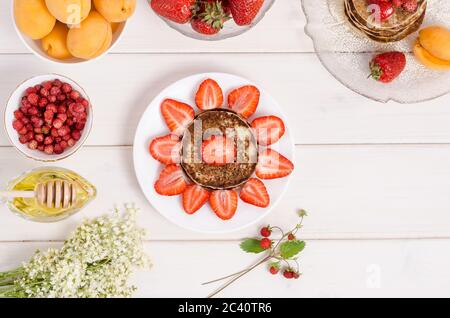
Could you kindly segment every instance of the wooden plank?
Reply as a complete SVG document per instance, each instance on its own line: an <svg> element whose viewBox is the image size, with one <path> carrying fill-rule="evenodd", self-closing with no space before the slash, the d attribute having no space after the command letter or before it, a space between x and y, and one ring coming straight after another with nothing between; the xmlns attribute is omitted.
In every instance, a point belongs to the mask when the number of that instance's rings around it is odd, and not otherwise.
<svg viewBox="0 0 450 318"><path fill-rule="evenodd" d="M276 1L273 7L259 24L253 29L238 37L218 42L201 41L188 38L169 27L153 13L146 0L137 0L138 6L135 14L129 22L128 28L118 44L114 49L114 53L125 53L190 52L312 52L312 42L304 32L305 18L301 9L300 0L288 0ZM10 8L12 0L0 1L0 20L5 22L0 31L0 53L28 53L27 48L22 44L13 27Z"/></svg>
<svg viewBox="0 0 450 318"><path fill-rule="evenodd" d="M110 55L98 63L74 67L65 67L45 64L32 56L24 55L3 55L0 61L0 68L5 76L0 77L0 100L6 101L18 83L34 75L46 73L59 73L68 76L81 84L89 94L94 104L94 127L87 145L131 145L139 118L152 99L165 87L178 80L191 74L212 71L217 71L233 73L246 77L261 85L277 100L290 120L293 138L297 144L412 143L450 143L450 130L448 124L450 120L450 95L426 103L407 105L392 103L385 105L371 101L354 93L338 83L318 62L314 54L194 54L173 54L127 55ZM0 128L0 145L9 145L4 130Z"/></svg>
<svg viewBox="0 0 450 318"><path fill-rule="evenodd" d="M450 260L443 251L449 248L450 240L406 240L382 241L308 241L307 246L300 259L303 276L298 280L287 281L281 277L272 277L263 266L257 269L224 291L220 296L227 297L396 297L449 297L450 275L448 271ZM139 287L135 297L205 297L219 285L201 286L202 282L217 278L240 270L256 261L255 256L242 253L239 249L238 242L147 242L146 248L155 265L150 271L138 273L132 281ZM0 243L0 270L11 269L30 257L36 248L59 247L60 243Z"/></svg>
<svg viewBox="0 0 450 318"><path fill-rule="evenodd" d="M450 238L450 198L447 193L450 186L450 146L381 146L307 146L297 147L296 171L284 198L269 217L254 226L239 232L223 235L203 235L184 230L170 223L158 214L145 199L137 183L132 165L132 149L128 147L86 147L69 159L55 165L74 169L98 187L98 198L80 213L64 221L53 224L42 224L30 222L14 215L4 206L0 209L0 222L2 226L0 241L31 240L62 240L70 229L85 217L92 217L103 213L116 204L135 202L142 210L140 217L142 223L152 234L154 240L210 240L237 239L256 234L259 226L268 223L289 228L295 224L297 208L306 208L310 213L304 229L304 237L318 239L401 238ZM3 183L30 168L42 165L23 158L11 148L0 148L0 176ZM173 213L184 213L180 210Z"/></svg>

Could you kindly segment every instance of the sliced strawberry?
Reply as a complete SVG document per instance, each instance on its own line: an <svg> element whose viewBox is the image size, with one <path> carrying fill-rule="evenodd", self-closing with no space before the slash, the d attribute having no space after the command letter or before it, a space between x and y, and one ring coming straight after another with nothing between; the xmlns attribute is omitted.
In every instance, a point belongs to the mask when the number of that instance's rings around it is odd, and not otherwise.
<svg viewBox="0 0 450 318"><path fill-rule="evenodd" d="M293 172L294 166L292 162L274 150L270 149L265 149L259 156L258 164L256 170L256 175L261 179L271 179L282 178L287 176Z"/></svg>
<svg viewBox="0 0 450 318"><path fill-rule="evenodd" d="M263 182L255 178L253 178L248 180L242 189L240 193L240 198L245 202L254 205L258 207L262 207L264 208L269 206L270 202L270 197L265 186Z"/></svg>
<svg viewBox="0 0 450 318"><path fill-rule="evenodd" d="M210 197L210 204L213 210L219 218L225 220L229 220L233 217L237 210L238 202L238 195L236 191L232 190L217 190L212 193Z"/></svg>
<svg viewBox="0 0 450 318"><path fill-rule="evenodd" d="M229 108L230 108L244 117L248 118L255 113L259 103L260 95L260 91L254 86L247 85L249 86L244 86L234 90L229 94L228 99Z"/></svg>
<svg viewBox="0 0 450 318"><path fill-rule="evenodd" d="M255 132L258 143L265 146L270 145L277 142L284 135L285 131L285 126L283 121L279 118L275 116L264 116L266 117L261 117L254 120L251 125Z"/></svg>
<svg viewBox="0 0 450 318"><path fill-rule="evenodd" d="M198 91L195 98L196 104L200 110L206 110L220 108L223 104L224 99L222 90L216 81L211 79L207 79L200 84Z"/></svg>
<svg viewBox="0 0 450 318"><path fill-rule="evenodd" d="M209 199L210 195L209 191L198 185L189 185L183 193L183 208L187 214L193 214L199 210Z"/></svg>
<svg viewBox="0 0 450 318"><path fill-rule="evenodd" d="M154 186L155 189L158 194L166 196L171 196L178 195L184 192L187 186L182 169L177 165L173 164L165 167L160 174L159 178L156 182Z"/></svg>
<svg viewBox="0 0 450 318"><path fill-rule="evenodd" d="M167 99L162 102L161 107L161 112L164 119L168 127L174 135L182 135L185 129L194 118L195 114L194 109L190 106L184 103L180 102L171 99Z"/></svg>
<svg viewBox="0 0 450 318"><path fill-rule="evenodd" d="M210 165L222 166L235 161L237 149L233 140L225 137L226 136L216 136L212 135L210 139L203 142L202 147L202 158L204 162Z"/></svg>
<svg viewBox="0 0 450 318"><path fill-rule="evenodd" d="M180 163L180 157L181 143L178 137L174 135L169 134L169 135L156 138L151 142L149 149L151 154L154 159L159 161L164 164L168 165L169 164Z"/></svg>

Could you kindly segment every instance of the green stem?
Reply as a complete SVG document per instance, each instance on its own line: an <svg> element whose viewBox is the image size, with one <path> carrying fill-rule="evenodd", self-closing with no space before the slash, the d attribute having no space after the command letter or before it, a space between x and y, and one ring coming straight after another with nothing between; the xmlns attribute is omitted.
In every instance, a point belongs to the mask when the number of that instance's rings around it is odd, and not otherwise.
<svg viewBox="0 0 450 318"><path fill-rule="evenodd" d="M6 272L0 273L0 283L14 279L21 275L23 272L23 268L21 267L17 268L17 269Z"/></svg>

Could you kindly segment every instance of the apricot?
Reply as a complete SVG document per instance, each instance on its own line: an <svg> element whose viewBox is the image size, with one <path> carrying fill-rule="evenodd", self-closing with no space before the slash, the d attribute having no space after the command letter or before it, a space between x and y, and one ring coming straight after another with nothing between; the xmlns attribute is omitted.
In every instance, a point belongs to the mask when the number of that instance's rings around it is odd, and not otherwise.
<svg viewBox="0 0 450 318"><path fill-rule="evenodd" d="M44 0L14 0L14 14L16 23L20 31L29 37L34 40L41 39L50 33L54 27L56 20L51 14L47 8Z"/></svg>
<svg viewBox="0 0 450 318"><path fill-rule="evenodd" d="M417 59L425 66L431 69L436 70L450 70L450 61L443 60L436 57L429 53L425 48L421 46L419 40L417 40L414 46L414 53Z"/></svg>
<svg viewBox="0 0 450 318"><path fill-rule="evenodd" d="M443 60L450 61L450 30L443 27L437 26L432 26L422 29L419 33L419 39L421 46L433 56L439 59Z"/></svg>
<svg viewBox="0 0 450 318"><path fill-rule="evenodd" d="M111 24L101 15L97 11L92 11L89 15L80 25L69 30L67 38L67 46L70 53L74 56L83 59L90 59L98 56L105 52L110 47L112 40L112 31Z"/></svg>
<svg viewBox="0 0 450 318"><path fill-rule="evenodd" d="M91 0L44 0L51 14L58 20L63 23L72 25L76 25L82 22L88 16L91 9Z"/></svg>
<svg viewBox="0 0 450 318"><path fill-rule="evenodd" d="M117 0L113 1L109 0L94 0L94 4L97 11L101 14L110 22L122 22L126 20L134 13L136 6L136 0Z"/></svg>
<svg viewBox="0 0 450 318"><path fill-rule="evenodd" d="M54 58L63 60L71 58L72 56L67 48L67 37L69 29L66 25L59 22L57 22L54 28L51 33L42 39L41 44L43 50L50 56Z"/></svg>

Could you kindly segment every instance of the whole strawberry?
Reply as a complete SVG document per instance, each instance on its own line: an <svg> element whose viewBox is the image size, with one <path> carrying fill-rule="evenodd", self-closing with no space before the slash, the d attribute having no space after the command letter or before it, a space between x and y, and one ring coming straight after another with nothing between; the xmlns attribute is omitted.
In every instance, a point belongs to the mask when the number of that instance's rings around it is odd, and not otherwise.
<svg viewBox="0 0 450 318"><path fill-rule="evenodd" d="M151 0L150 4L152 8L157 14L170 20L177 23L183 24L188 23L191 19L193 14L192 10L196 4L196 0Z"/></svg>
<svg viewBox="0 0 450 318"><path fill-rule="evenodd" d="M207 35L213 35L218 33L222 29L225 22L230 19L229 15L226 11L227 9L223 7L222 1L218 0L207 0L200 3L196 7L194 16L191 21L191 25L193 29L199 33Z"/></svg>
<svg viewBox="0 0 450 318"><path fill-rule="evenodd" d="M242 26L251 24L259 12L261 8L264 3L264 0L228 0L232 16L236 24Z"/></svg>
<svg viewBox="0 0 450 318"><path fill-rule="evenodd" d="M400 75L403 71L406 65L406 58L404 53L398 52L386 52L378 55L374 57L370 63L371 77L374 79L383 83L390 83Z"/></svg>

